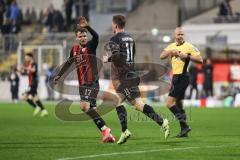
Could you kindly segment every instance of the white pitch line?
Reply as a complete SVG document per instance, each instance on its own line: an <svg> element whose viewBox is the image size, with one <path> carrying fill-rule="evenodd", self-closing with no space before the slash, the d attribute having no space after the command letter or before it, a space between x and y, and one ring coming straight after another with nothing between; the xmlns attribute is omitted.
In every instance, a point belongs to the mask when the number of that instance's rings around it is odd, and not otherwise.
<svg viewBox="0 0 240 160"><path fill-rule="evenodd" d="M83 159L87 159L99 157L113 156L120 155L127 155L131 154L148 153L154 152L167 151L174 151L183 150L200 149L204 149L208 148L209 149L214 148L212 149L217 148L221 148L232 147L236 147L240 146L240 144L236 144L234 145L225 145L213 146L209 146L193 147L176 148L161 149L147 150L132 151L124 152L117 152L101 154L92 155L88 155L75 157L69 157L57 159L58 160L72 160Z"/></svg>

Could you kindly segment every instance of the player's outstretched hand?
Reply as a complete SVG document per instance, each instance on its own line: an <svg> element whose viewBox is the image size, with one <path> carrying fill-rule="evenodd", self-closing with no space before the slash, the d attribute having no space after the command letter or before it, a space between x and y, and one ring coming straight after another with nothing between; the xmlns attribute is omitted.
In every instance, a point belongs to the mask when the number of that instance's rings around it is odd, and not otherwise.
<svg viewBox="0 0 240 160"><path fill-rule="evenodd" d="M83 28L84 28L88 26L89 26L89 25L85 17L81 16L79 20L79 26Z"/></svg>
<svg viewBox="0 0 240 160"><path fill-rule="evenodd" d="M55 86L60 78L60 76L55 76L53 79Z"/></svg>

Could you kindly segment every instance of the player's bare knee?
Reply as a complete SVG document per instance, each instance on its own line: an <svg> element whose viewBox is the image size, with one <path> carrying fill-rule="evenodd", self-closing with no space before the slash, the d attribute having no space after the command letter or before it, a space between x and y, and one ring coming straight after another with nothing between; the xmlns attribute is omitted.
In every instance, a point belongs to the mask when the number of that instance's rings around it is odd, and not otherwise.
<svg viewBox="0 0 240 160"><path fill-rule="evenodd" d="M80 105L81 110L84 112L88 112L89 108L90 108L90 104L87 102L81 102Z"/></svg>
<svg viewBox="0 0 240 160"><path fill-rule="evenodd" d="M27 95L27 99L32 100L33 100L33 96L31 95Z"/></svg>
<svg viewBox="0 0 240 160"><path fill-rule="evenodd" d="M28 98L29 97L25 94L23 94L22 97L22 99L26 101Z"/></svg>
<svg viewBox="0 0 240 160"><path fill-rule="evenodd" d="M35 102L39 100L38 96L34 96L33 99L34 103Z"/></svg>
<svg viewBox="0 0 240 160"><path fill-rule="evenodd" d="M173 98L168 98L166 102L167 107L170 108L175 104L175 100L174 102Z"/></svg>
<svg viewBox="0 0 240 160"><path fill-rule="evenodd" d="M137 99L131 102L135 109L139 111L143 111L144 105L145 104L141 101L143 100Z"/></svg>

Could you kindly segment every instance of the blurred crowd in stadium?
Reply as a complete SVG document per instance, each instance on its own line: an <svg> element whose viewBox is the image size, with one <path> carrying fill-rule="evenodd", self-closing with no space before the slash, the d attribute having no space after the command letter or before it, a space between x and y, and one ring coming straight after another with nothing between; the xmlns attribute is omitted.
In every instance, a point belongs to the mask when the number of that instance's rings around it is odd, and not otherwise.
<svg viewBox="0 0 240 160"><path fill-rule="evenodd" d="M0 0L0 29L2 34L8 34L12 33L14 34L20 32L22 25L36 25L45 27L45 30L49 32L65 32L70 30L73 23L75 23L76 18L72 18L72 11L74 8L76 13L75 17L79 17L81 15L85 16L88 20L89 18L89 1L87 0L64 0L63 8L62 10L56 9L55 9L53 4L49 4L49 5L46 9L42 9L39 13L37 13L34 7L25 9L24 12L18 4L17 0ZM39 32L41 32L40 27L38 31Z"/></svg>

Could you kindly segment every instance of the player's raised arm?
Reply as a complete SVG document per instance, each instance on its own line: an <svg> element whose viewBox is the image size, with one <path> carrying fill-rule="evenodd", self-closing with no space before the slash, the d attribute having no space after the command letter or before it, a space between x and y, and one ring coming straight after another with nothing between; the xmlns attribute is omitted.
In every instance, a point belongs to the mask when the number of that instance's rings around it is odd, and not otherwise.
<svg viewBox="0 0 240 160"><path fill-rule="evenodd" d="M85 18L86 17L82 17L82 15L79 20L79 26L82 28L86 28L92 36L92 40L90 41L93 41L95 45L96 47L97 45L99 40L99 36L97 32L93 29L92 29Z"/></svg>

